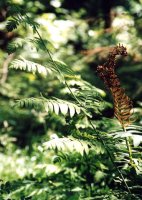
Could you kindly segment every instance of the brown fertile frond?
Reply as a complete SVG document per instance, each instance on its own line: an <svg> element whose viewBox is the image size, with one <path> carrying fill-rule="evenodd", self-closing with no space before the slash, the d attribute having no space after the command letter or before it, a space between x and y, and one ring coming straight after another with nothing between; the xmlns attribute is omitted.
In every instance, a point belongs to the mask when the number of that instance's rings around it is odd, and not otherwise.
<svg viewBox="0 0 142 200"><path fill-rule="evenodd" d="M132 102L128 96L126 95L124 90L120 85L120 81L116 73L115 74L116 56L119 55L125 56L127 55L127 51L125 47L122 45L117 45L110 53L106 62L104 65L100 66L97 67L97 70L100 77L101 78L103 79L104 83L106 86L111 92L113 98L114 104L114 114L121 124L123 128L127 127L131 122L130 118L132 114L131 112L132 108Z"/></svg>

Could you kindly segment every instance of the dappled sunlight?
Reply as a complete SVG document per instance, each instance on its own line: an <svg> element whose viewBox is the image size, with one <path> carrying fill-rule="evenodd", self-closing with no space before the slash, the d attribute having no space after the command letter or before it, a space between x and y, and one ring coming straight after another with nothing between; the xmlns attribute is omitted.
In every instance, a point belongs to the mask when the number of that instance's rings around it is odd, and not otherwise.
<svg viewBox="0 0 142 200"><path fill-rule="evenodd" d="M141 36L142 28L142 0L122 1L106 1L100 0L94 1L48 0L37 1L11 0L0 1L0 106L0 200L92 200L102 199L141 200L142 168L142 77L141 79L142 69L141 63L142 59L142 40Z"/></svg>

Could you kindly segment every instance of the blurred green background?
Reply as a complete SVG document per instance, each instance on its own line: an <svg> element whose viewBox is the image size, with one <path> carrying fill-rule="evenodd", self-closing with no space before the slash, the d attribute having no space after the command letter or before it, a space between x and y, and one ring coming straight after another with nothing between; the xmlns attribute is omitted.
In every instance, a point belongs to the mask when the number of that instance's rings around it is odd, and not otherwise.
<svg viewBox="0 0 142 200"><path fill-rule="evenodd" d="M28 40L33 38L33 33L31 29L24 26L20 26L14 31L8 32L6 28L7 21L12 16L9 13L8 1L0 1L0 109L0 163L1 199L36 199L34 200L59 199L71 200L82 199L126 199L125 193L119 184L112 182L113 176L112 164L107 159L107 155L100 155L101 147L96 154L92 153L82 156L75 152L71 153L68 159L64 159L60 162L60 156L53 151L43 151L42 143L49 140L52 137L59 137L68 136L70 132L77 122L80 126L85 124L85 119L79 123L78 118L69 122L67 118L53 114L48 115L45 111L37 111L34 109L21 109L13 106L16 100L29 97L39 97L41 94L46 97L54 96L68 100L67 89L53 76L48 75L45 77L40 74L34 74L8 68L12 61L20 56L37 62L44 65L50 56L44 51L40 50L36 51L34 47L29 45ZM93 116L99 129L106 132L117 126L113 117L113 113L112 98L97 75L96 70L97 66L103 64L106 60L109 52L112 48L120 43L126 47L128 52L128 56L122 59L118 57L117 68L117 72L123 87L128 95L133 101L135 117L135 124L141 126L142 122L142 41L141 33L142 31L142 0L106 0L42 0L38 1L30 0L11 0L11 5L16 5L25 10L30 17L40 24L39 31L43 39L48 40L47 45L48 48L56 60L63 61L73 70L85 80L101 90L100 91L108 105L102 110L102 114L96 113ZM8 54L10 46L14 42L18 42L20 47L12 54ZM141 176L137 181L142 182ZM112 192L115 187L116 193ZM122 191L123 197L120 196Z"/></svg>

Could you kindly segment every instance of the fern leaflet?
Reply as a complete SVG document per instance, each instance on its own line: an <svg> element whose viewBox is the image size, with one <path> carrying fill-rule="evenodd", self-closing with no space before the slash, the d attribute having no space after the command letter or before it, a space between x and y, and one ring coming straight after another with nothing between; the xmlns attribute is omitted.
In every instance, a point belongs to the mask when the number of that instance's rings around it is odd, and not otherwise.
<svg viewBox="0 0 142 200"><path fill-rule="evenodd" d="M55 98L53 99L47 99L43 97L40 98L28 98L20 100L19 99L15 105L15 106L22 107L29 107L34 108L39 110L40 109L45 109L46 112L53 112L58 115L60 113L64 115L64 116L68 114L69 114L70 117L72 117L76 114L78 114L84 109L71 102Z"/></svg>
<svg viewBox="0 0 142 200"><path fill-rule="evenodd" d="M42 74L46 76L47 74L51 74L52 72L53 71L49 68L46 68L46 67L40 64L30 61L27 60L23 58L19 59L16 59L11 63L10 68L18 69L34 73L37 73Z"/></svg>
<svg viewBox="0 0 142 200"><path fill-rule="evenodd" d="M67 151L72 152L76 151L76 152L81 154L83 157L84 153L88 154L89 152L89 151L91 144L88 142L86 142L82 140L78 140L72 137L68 137L58 138L59 137L56 138L51 140L44 143L43 144L44 148L47 149L55 149L53 150L58 149L56 150L64 152Z"/></svg>

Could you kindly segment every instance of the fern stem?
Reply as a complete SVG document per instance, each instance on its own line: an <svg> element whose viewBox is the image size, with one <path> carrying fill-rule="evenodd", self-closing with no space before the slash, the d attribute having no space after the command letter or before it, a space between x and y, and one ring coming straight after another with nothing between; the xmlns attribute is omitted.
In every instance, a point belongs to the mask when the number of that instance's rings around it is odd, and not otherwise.
<svg viewBox="0 0 142 200"><path fill-rule="evenodd" d="M127 137L125 138L127 149L129 154L129 158L131 166L133 166L134 168L134 164L132 155L132 151L131 146L129 141L129 137ZM127 132L125 128L123 127L124 132L126 133Z"/></svg>
<svg viewBox="0 0 142 200"><path fill-rule="evenodd" d="M67 82L65 80L65 84L66 86L69 90L73 98L78 102L80 106L82 106L81 102L79 100L76 96L72 91Z"/></svg>
<svg viewBox="0 0 142 200"><path fill-rule="evenodd" d="M116 170L122 179L129 193L131 194L131 192L127 183L125 180L125 179L122 173L117 166L114 160L113 159L113 158L109 150L109 148L99 133L94 126L91 120L89 120L91 119L87 117L90 124L94 130L97 134L98 140L99 138L101 142L106 150L107 153L110 159ZM65 83L66 85L74 98L76 99L80 106L82 106L82 105L78 99L72 91L71 89L65 81Z"/></svg>
<svg viewBox="0 0 142 200"><path fill-rule="evenodd" d="M121 176L122 180L124 183L129 193L131 194L131 192L127 183L125 180L125 179L122 173L117 166L113 159L111 154L109 150L109 148L103 139L100 135L98 131L96 129L90 119L88 118L90 124L97 134L97 136L100 140L106 150L107 153L112 163L120 176ZM54 65L54 67L55 65L57 69L60 74L62 75L62 72L59 70L57 65L56 62L55 63L51 55L51 54L47 48L39 32L36 27L34 27L34 31L36 32L39 37L39 38L44 46L48 54L50 59ZM65 79L64 83L68 89L69 89L70 93L75 100L77 101L80 106L82 106L81 102L79 100L76 96L72 91L71 89ZM84 114L86 115L85 112Z"/></svg>
<svg viewBox="0 0 142 200"><path fill-rule="evenodd" d="M114 160L113 159L113 158L109 150L109 148L103 139L94 126L91 120L89 118L89 121L92 127L95 131L97 133L97 137L98 137L105 148L110 159L116 170L122 179L129 193L131 194L131 192L127 183L125 180L125 179L122 173L117 166Z"/></svg>
<svg viewBox="0 0 142 200"><path fill-rule="evenodd" d="M50 59L52 62L56 67L59 73L62 74L60 70L59 70L57 65L56 62L55 63L51 55L51 54L47 48L39 32L35 26L35 30L39 37L39 38L44 46L48 54ZM66 79L64 82L66 86L69 90L74 99L79 103L79 106L81 104L77 97L75 96L71 89L66 81Z"/></svg>

